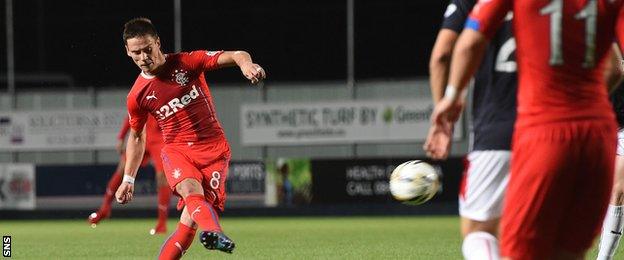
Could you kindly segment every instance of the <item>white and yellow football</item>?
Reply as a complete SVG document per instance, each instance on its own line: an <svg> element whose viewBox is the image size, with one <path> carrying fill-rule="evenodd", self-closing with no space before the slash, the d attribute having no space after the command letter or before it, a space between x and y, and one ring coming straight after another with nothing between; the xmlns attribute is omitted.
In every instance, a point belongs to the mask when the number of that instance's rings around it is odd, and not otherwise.
<svg viewBox="0 0 624 260"><path fill-rule="evenodd" d="M397 200L409 205L418 205L428 201L437 193L440 187L440 178L439 174L434 167L427 163L419 160L412 160L401 164L395 168L391 174L389 186L392 196Z"/></svg>

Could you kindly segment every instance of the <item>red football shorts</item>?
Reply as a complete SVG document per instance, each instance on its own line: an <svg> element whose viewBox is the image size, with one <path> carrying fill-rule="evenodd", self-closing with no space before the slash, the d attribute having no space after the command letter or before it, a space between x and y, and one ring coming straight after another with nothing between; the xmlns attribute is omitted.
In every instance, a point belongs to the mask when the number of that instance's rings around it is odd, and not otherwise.
<svg viewBox="0 0 624 260"><path fill-rule="evenodd" d="M185 144L166 144L161 153L166 178L169 185L175 194L179 195L175 190L176 185L183 180L189 178L195 179L201 183L204 190L204 195L207 201L212 204L217 211L222 212L224 208L226 197L225 188L230 159L231 158L229 145L225 139L221 139L213 142L200 144L196 143L191 145Z"/></svg>
<svg viewBox="0 0 624 260"><path fill-rule="evenodd" d="M557 123L517 130L514 135L511 165L511 173L501 223L501 255L515 259L551 259L555 251L562 250L574 253L581 253L589 249L600 230L610 197L612 186L617 135L615 122L597 121Z"/></svg>

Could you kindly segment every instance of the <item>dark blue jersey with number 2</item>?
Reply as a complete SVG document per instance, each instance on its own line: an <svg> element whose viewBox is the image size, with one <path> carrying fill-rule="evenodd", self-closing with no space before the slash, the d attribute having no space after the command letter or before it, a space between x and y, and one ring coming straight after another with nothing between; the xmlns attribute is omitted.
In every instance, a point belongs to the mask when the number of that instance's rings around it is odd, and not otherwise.
<svg viewBox="0 0 624 260"><path fill-rule="evenodd" d="M512 34L512 25L511 20L513 16L511 11L507 16L503 25L491 40L482 62L474 78L472 112L474 139L473 150L511 150L511 141L516 114L516 101L517 85L515 52L516 48L515 41ZM470 11L475 4L475 0L452 0L445 13L442 27L460 33L463 29Z"/></svg>

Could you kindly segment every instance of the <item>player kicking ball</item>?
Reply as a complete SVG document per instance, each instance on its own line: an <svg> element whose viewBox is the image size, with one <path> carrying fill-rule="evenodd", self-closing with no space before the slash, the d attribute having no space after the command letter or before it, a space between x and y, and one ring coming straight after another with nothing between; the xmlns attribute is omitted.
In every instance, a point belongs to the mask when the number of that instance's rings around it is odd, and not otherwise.
<svg viewBox="0 0 624 260"><path fill-rule="evenodd" d="M226 196L225 187L230 157L230 149L223 130L217 118L209 89L204 77L204 72L230 66L238 66L244 76L254 84L264 79L266 75L262 67L252 62L250 55L243 51L198 51L164 54L161 50L161 42L154 26L148 18L136 18L129 21L124 25L123 38L127 54L131 58L141 71L127 97L127 107L129 116L130 130L126 151L127 162L125 168L123 180L115 195L118 202L124 205L133 199L134 181L144 153L146 138L144 128L147 118L150 114L155 117L162 132L165 144L161 153L164 169L168 184L184 205L177 229L164 243L159 255L159 259L179 259L190 246L199 226L200 230L200 242L208 249L231 253L235 247L235 243L224 234L219 222L219 215L224 209Z"/></svg>

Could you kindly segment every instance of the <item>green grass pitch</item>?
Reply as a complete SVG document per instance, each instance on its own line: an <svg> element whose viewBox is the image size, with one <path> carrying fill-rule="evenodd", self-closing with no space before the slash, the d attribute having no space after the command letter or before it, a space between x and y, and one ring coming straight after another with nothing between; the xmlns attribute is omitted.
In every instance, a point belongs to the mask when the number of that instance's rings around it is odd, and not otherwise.
<svg viewBox="0 0 624 260"><path fill-rule="evenodd" d="M272 218L224 218L221 223L225 231L236 243L237 247L232 255L219 252L205 250L196 240L183 259L202 259L206 257L232 259L461 259L459 226L458 217L316 217L312 218L294 217L276 217ZM12 235L12 259L156 259L160 247L166 236L162 235L152 236L148 235L148 231L154 223L155 219L113 219L105 221L93 229L83 220L0 221L0 235ZM624 259L624 254L621 246L615 259ZM177 223L173 219L169 223L169 231L173 231ZM588 255L588 259L595 259L595 247Z"/></svg>

